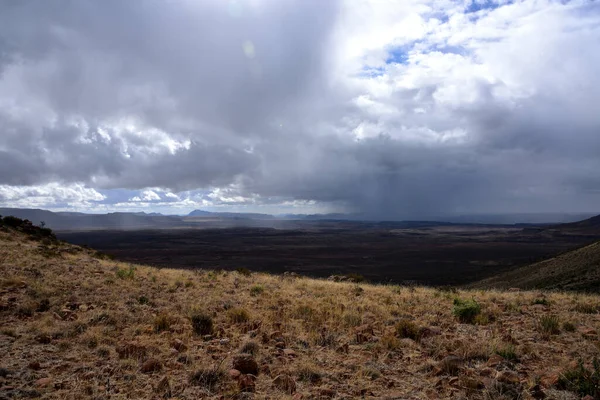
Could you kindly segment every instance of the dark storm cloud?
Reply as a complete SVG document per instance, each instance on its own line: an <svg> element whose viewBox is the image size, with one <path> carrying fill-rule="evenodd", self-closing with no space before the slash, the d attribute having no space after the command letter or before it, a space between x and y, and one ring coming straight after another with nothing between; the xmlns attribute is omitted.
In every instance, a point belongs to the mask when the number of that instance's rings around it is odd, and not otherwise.
<svg viewBox="0 0 600 400"><path fill-rule="evenodd" d="M464 6L451 3L429 11L418 1L387 4L384 10L369 1L189 1L185 0L105 1L35 1L4 2L0 6L0 193L7 202L29 192L19 186L57 184L42 192L47 198L62 185L93 188L84 195L106 204L122 202L125 196L143 201L145 188L161 188L175 192L203 193L201 201L240 202L312 201L342 205L375 217L417 218L455 212L590 210L600 198L596 171L600 170L600 79L596 71L600 54L590 50L600 43L599 9L590 4L541 2L532 10L522 2L483 9L476 19L463 16ZM400 63L394 64L386 53L398 48L407 49ZM166 198L145 191L148 201L176 201L177 196ZM448 14L444 22L427 16ZM69 199L82 197L69 191ZM365 70L377 72L364 77Z"/></svg>

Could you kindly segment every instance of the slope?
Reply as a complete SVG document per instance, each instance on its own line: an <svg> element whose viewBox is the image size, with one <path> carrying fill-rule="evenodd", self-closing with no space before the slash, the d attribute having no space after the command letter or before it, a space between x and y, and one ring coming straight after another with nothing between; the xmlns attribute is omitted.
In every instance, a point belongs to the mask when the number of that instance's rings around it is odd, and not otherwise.
<svg viewBox="0 0 600 400"><path fill-rule="evenodd" d="M511 287L526 289L540 289L600 292L600 241L592 244L534 264L515 269L470 285L474 288L485 288L490 287L504 289Z"/></svg>
<svg viewBox="0 0 600 400"><path fill-rule="evenodd" d="M159 398L196 399L335 399L466 398L474 399L543 398L577 399L586 394L597 396L591 360L600 354L598 296L558 293L436 290L431 288L360 284L253 273L242 269L236 272L163 270L98 258L94 252L47 237L28 236L24 230L0 227L0 398L92 399Z"/></svg>

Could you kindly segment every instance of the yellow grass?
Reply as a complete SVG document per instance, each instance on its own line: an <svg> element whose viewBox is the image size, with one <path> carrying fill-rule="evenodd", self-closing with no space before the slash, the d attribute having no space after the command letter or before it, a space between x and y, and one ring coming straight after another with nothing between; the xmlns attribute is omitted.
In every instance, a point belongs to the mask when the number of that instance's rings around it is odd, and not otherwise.
<svg viewBox="0 0 600 400"><path fill-rule="evenodd" d="M257 343L256 359L262 371L256 379L254 398L284 399L293 397L272 383L278 375L290 375L296 383L296 392L306 399L333 395L337 398L503 398L496 379L503 370L514 370L520 380L510 386L524 399L538 382L550 398L578 398L556 389L552 379L581 358L587 366L600 351L597 333L600 329L600 315L575 311L580 305L598 306L597 296L567 293L472 291L447 292L429 288L345 283L253 273L248 277L235 272L169 270L96 259L91 252L63 244L52 255L40 250L40 243L0 231L0 366L11 374L0 379L0 395L11 392L16 398L32 394L47 398L76 399L225 398L244 398L237 381L227 376L234 356L249 342ZM476 324L460 324L452 312L454 297L477 300L484 311ZM199 312L213 316L213 337L201 337L194 333L190 316ZM406 319L419 328L430 328L431 332L416 340L399 336L395 324ZM215 386L197 385L188 378L197 371L224 371ZM457 378L440 370L441 360L450 355L458 356L464 361ZM540 317L556 314L561 324L560 334L549 335L540 328ZM520 361L503 360L498 366L487 362L496 352L508 349L514 352ZM150 359L158 361L160 370L143 373L143 364ZM119 357L125 345L134 346L131 354ZM577 327L571 332L561 328L565 321ZM186 346L181 350L173 348L176 338ZM545 298L549 305L533 304L539 298ZM237 315L247 313L247 321Z"/></svg>

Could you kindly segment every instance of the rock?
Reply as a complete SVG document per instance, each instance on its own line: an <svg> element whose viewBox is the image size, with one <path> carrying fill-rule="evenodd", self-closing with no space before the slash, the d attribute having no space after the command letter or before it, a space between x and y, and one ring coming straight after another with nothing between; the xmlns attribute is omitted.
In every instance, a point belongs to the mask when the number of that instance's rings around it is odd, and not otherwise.
<svg viewBox="0 0 600 400"><path fill-rule="evenodd" d="M493 354L488 360L486 364L486 365L490 367L494 367L500 364L504 359L503 357L497 354Z"/></svg>
<svg viewBox="0 0 600 400"><path fill-rule="evenodd" d="M228 373L230 378L235 380L239 378L241 374L241 373L239 370L235 369L230 369Z"/></svg>
<svg viewBox="0 0 600 400"><path fill-rule="evenodd" d="M506 371L501 371L497 373L496 378L499 382L501 382L509 384L518 384L520 383L520 379L517 373L513 371L508 370Z"/></svg>
<svg viewBox="0 0 600 400"><path fill-rule="evenodd" d="M545 393L539 384L534 386L530 389L530 395L535 399L544 399L546 398L546 394Z"/></svg>
<svg viewBox="0 0 600 400"><path fill-rule="evenodd" d="M296 352L294 350L290 349L284 349L283 351L285 355L292 358L297 356Z"/></svg>
<svg viewBox="0 0 600 400"><path fill-rule="evenodd" d="M247 374L258 375L259 371L259 368L257 363L253 356L249 354L238 354L233 359L233 368L239 370L243 374Z"/></svg>
<svg viewBox="0 0 600 400"><path fill-rule="evenodd" d="M164 376L158 383L156 391L164 397L167 398L171 397L171 389L169 381L167 376Z"/></svg>
<svg viewBox="0 0 600 400"><path fill-rule="evenodd" d="M38 387L46 387L51 385L52 383L52 379L48 377L44 378L41 378L35 381L35 385Z"/></svg>
<svg viewBox="0 0 600 400"><path fill-rule="evenodd" d="M294 394L296 390L296 384L293 378L286 374L282 374L273 379L273 385L280 390L288 394Z"/></svg>
<svg viewBox="0 0 600 400"><path fill-rule="evenodd" d="M483 388L484 387L484 383L479 379L471 377L465 376L461 376L460 381L461 385L466 388L472 390L478 390Z"/></svg>
<svg viewBox="0 0 600 400"><path fill-rule="evenodd" d="M29 369L36 370L36 371L41 369L41 367L40 363L36 361L33 361L29 363L28 366Z"/></svg>
<svg viewBox="0 0 600 400"><path fill-rule="evenodd" d="M451 355L446 357L438 363L438 368L444 373L450 374L452 375L457 374L464 364L464 360L460 357Z"/></svg>
<svg viewBox="0 0 600 400"><path fill-rule="evenodd" d="M550 373L545 375L540 378L540 384L541 386L546 388L550 388L554 386L558 383L560 377L558 373Z"/></svg>
<svg viewBox="0 0 600 400"><path fill-rule="evenodd" d="M324 388L320 389L319 393L321 397L331 398L335 397L336 393L336 391L332 389L328 388Z"/></svg>
<svg viewBox="0 0 600 400"><path fill-rule="evenodd" d="M296 393L292 398L292 400L302 400L304 398L303 394L300 393Z"/></svg>
<svg viewBox="0 0 600 400"><path fill-rule="evenodd" d="M442 334L442 330L440 328L436 327L421 327L420 330L419 335L421 338L425 338L433 336L437 336Z"/></svg>
<svg viewBox="0 0 600 400"><path fill-rule="evenodd" d="M255 390L255 382L256 378L254 375L250 374L241 374L238 379L238 386L241 392L254 392Z"/></svg>
<svg viewBox="0 0 600 400"><path fill-rule="evenodd" d="M179 352L183 352L187 350L188 349L186 345L179 339L175 339L171 344L172 347Z"/></svg>
<svg viewBox="0 0 600 400"><path fill-rule="evenodd" d="M155 359L149 359L142 364L140 371L143 373L151 373L160 371L162 368L162 363L159 361Z"/></svg>
<svg viewBox="0 0 600 400"><path fill-rule="evenodd" d="M226 338L222 338L224 339L220 339L219 344L221 345L225 345L229 344L230 340Z"/></svg>

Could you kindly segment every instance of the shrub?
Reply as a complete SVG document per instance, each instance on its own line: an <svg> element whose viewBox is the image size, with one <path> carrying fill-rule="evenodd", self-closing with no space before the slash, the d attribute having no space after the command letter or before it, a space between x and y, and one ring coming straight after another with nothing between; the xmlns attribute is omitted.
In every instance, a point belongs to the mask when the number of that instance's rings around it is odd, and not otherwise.
<svg viewBox="0 0 600 400"><path fill-rule="evenodd" d="M154 330L156 333L160 333L160 332L169 330L171 323L171 319L166 313L162 313L155 317L153 325L154 325Z"/></svg>
<svg viewBox="0 0 600 400"><path fill-rule="evenodd" d="M345 326L348 327L356 327L360 325L361 325L362 319L360 315L360 314L353 312L348 312L344 314L342 318Z"/></svg>
<svg viewBox="0 0 600 400"><path fill-rule="evenodd" d="M589 314L594 314L598 313L599 309L599 307L591 304L587 304L582 303L578 304L574 307L573 311L580 313Z"/></svg>
<svg viewBox="0 0 600 400"><path fill-rule="evenodd" d="M134 279L135 271L135 267L131 266L128 267L130 268L126 269L117 268L116 272L116 276L121 279Z"/></svg>
<svg viewBox="0 0 600 400"><path fill-rule="evenodd" d="M260 347L257 342L253 341L248 341L240 348L239 352L242 353L250 354L254 356L255 356L259 353Z"/></svg>
<svg viewBox="0 0 600 400"><path fill-rule="evenodd" d="M575 325L573 323L569 322L564 322L563 325L563 329L568 332L574 332L576 329Z"/></svg>
<svg viewBox="0 0 600 400"><path fill-rule="evenodd" d="M535 305L542 305L547 306L551 303L545 298L537 298L533 300L532 304Z"/></svg>
<svg viewBox="0 0 600 400"><path fill-rule="evenodd" d="M416 341L420 340L421 337L420 328L415 324L413 322L406 319L402 319L395 325L396 335L400 338L408 338L412 339Z"/></svg>
<svg viewBox="0 0 600 400"><path fill-rule="evenodd" d="M210 391L214 389L219 382L223 380L225 375L221 369L218 368L214 369L201 369L196 371L190 375L189 379L189 383L193 385L202 387Z"/></svg>
<svg viewBox="0 0 600 400"><path fill-rule="evenodd" d="M454 301L453 314L458 318L460 322L465 323L473 323L476 317L481 311L481 306L476 300L472 299L464 300L457 298Z"/></svg>
<svg viewBox="0 0 600 400"><path fill-rule="evenodd" d="M504 346L496 349L495 353L501 356L505 359L511 361L518 362L518 355L517 357L515 346L512 344L508 344Z"/></svg>
<svg viewBox="0 0 600 400"><path fill-rule="evenodd" d="M540 317L538 327L541 332L546 335L551 335L560 333L560 328L558 316L554 315L545 315L545 316Z"/></svg>
<svg viewBox="0 0 600 400"><path fill-rule="evenodd" d="M255 285L251 287L250 292L251 296L257 296L263 293L264 291L264 287L261 285Z"/></svg>
<svg viewBox="0 0 600 400"><path fill-rule="evenodd" d="M312 365L304 364L299 367L296 372L300 381L309 382L315 384L321 381L322 377L322 373L313 367Z"/></svg>
<svg viewBox="0 0 600 400"><path fill-rule="evenodd" d="M592 363L592 369L585 368L581 359L575 368L565 371L560 377L557 385L559 389L567 390L578 393L581 397L590 395L594 398L600 398L600 361L595 357Z"/></svg>
<svg viewBox="0 0 600 400"><path fill-rule="evenodd" d="M244 309L240 308L232 308L227 311L227 312L229 319L234 323L244 323L249 321L250 317L249 313Z"/></svg>
<svg viewBox="0 0 600 400"><path fill-rule="evenodd" d="M237 272L241 275L245 276L249 276L251 275L251 271L248 269L244 267L238 267L240 268L236 268L236 272Z"/></svg>
<svg viewBox="0 0 600 400"><path fill-rule="evenodd" d="M347 280L351 282L358 283L364 282L365 280L364 276L361 275L356 273L350 273L346 275Z"/></svg>
<svg viewBox="0 0 600 400"><path fill-rule="evenodd" d="M194 332L198 335L209 335L213 333L213 321L211 316L204 313L199 312L192 314L190 318Z"/></svg>
<svg viewBox="0 0 600 400"><path fill-rule="evenodd" d="M141 296L139 296L137 300L139 304L144 305L149 303L149 298L143 295Z"/></svg>

